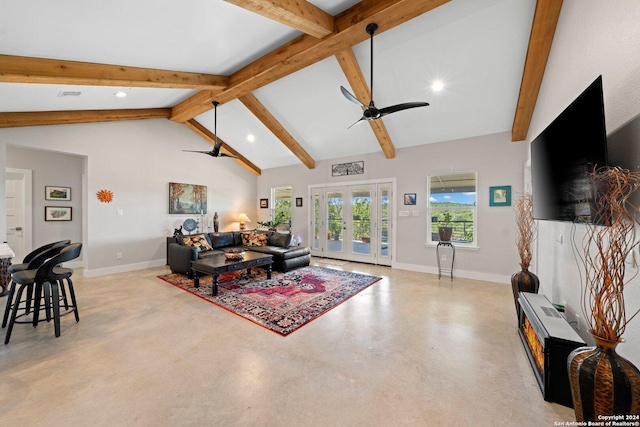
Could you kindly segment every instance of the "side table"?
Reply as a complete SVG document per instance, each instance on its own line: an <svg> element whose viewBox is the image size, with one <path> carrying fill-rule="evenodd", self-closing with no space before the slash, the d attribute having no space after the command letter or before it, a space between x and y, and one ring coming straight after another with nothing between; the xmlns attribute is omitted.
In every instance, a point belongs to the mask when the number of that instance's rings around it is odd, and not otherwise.
<svg viewBox="0 0 640 427"><path fill-rule="evenodd" d="M450 242L442 242L442 241L438 243L436 250L438 267L439 277L440 280L442 273L450 273L451 277L451 280L453 280L453 271L455 256L455 249L454 245ZM450 269L449 266L449 261L447 258L447 253L451 252L450 259ZM441 266L446 261L446 267Z"/></svg>
<svg viewBox="0 0 640 427"><path fill-rule="evenodd" d="M4 296L8 293L7 291L10 281L10 274L8 273L8 269L11 264L11 261L15 254L10 247L5 242L0 245L0 296Z"/></svg>

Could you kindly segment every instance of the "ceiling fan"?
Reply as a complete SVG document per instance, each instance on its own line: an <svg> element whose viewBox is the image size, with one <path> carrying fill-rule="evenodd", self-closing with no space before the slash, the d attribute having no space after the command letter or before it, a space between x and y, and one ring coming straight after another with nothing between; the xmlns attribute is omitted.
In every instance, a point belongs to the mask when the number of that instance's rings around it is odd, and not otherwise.
<svg viewBox="0 0 640 427"><path fill-rule="evenodd" d="M223 157L238 158L238 156L233 155L225 153L220 151L222 145L222 141L219 142L217 139L217 107L220 103L217 101L213 101L214 109L214 141L215 141L213 149L210 151L185 150L182 151L188 152L192 152L201 153L209 155L213 157Z"/></svg>
<svg viewBox="0 0 640 427"><path fill-rule="evenodd" d="M364 104L346 89L342 85L340 88L344 96L350 101L364 108L363 115L360 119L349 127L350 128L363 121L371 121L392 113L412 108L429 106L429 103L423 102L412 102L394 105L392 106L379 109L375 106L373 99L373 36L378 27L377 23L371 23L366 26L366 31L371 37L371 78L370 82L371 86L371 100L369 105Z"/></svg>

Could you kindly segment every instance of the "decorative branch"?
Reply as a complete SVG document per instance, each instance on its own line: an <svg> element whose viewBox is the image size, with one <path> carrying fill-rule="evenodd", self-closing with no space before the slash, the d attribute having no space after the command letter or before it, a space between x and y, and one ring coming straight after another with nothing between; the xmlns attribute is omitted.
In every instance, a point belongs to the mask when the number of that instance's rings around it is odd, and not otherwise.
<svg viewBox="0 0 640 427"><path fill-rule="evenodd" d="M533 203L531 194L527 193L522 193L519 197L514 206L516 217L516 244L520 257L521 261L520 265L523 270L527 270L530 265L532 257L532 245L537 235L537 225L533 217Z"/></svg>
<svg viewBox="0 0 640 427"><path fill-rule="evenodd" d="M625 313L624 290L625 286L638 275L638 266L636 262L634 251L640 243L636 235L636 225L640 224L637 216L638 208L629 202L629 198L640 186L640 172L634 172L618 167L595 169L590 174L590 181L596 190L596 199L587 201L596 220L586 224L586 233L582 241L583 256L582 260L585 276L585 286L582 291L582 309L593 335L609 341L618 341L624 333L627 324L640 310L636 311L631 317L627 318ZM631 256L635 270L630 276L626 276L626 260ZM599 221L605 225L596 225Z"/></svg>

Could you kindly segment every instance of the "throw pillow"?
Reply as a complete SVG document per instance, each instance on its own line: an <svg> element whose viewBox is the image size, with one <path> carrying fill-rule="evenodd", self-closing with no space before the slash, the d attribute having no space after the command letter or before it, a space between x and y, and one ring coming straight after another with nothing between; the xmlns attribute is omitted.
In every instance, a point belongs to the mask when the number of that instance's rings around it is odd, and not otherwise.
<svg viewBox="0 0 640 427"><path fill-rule="evenodd" d="M242 242L244 246L266 246L267 242L267 235L260 233L243 233Z"/></svg>
<svg viewBox="0 0 640 427"><path fill-rule="evenodd" d="M286 248L288 247L291 240L291 234L289 233L273 232L268 238L268 244L271 246Z"/></svg>
<svg viewBox="0 0 640 427"><path fill-rule="evenodd" d="M182 243L186 246L195 247L198 252L203 252L208 251L213 249L207 239L205 235L201 234L202 235L195 235L183 236Z"/></svg>
<svg viewBox="0 0 640 427"><path fill-rule="evenodd" d="M233 246L235 243L233 234L229 232L222 232L220 233L210 233L209 236L211 243L212 248L218 248L228 246Z"/></svg>

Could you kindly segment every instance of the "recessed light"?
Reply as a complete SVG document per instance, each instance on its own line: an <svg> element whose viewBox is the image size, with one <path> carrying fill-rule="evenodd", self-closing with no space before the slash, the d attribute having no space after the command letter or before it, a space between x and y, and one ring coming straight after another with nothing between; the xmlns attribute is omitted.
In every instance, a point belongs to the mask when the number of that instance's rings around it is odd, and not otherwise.
<svg viewBox="0 0 640 427"><path fill-rule="evenodd" d="M118 97L122 98L127 96L127 93L122 91L120 91L115 93L115 96Z"/></svg>
<svg viewBox="0 0 640 427"><path fill-rule="evenodd" d="M252 134L248 134L247 136L247 140L250 142L254 142L255 140L255 136Z"/></svg>
<svg viewBox="0 0 640 427"><path fill-rule="evenodd" d="M440 80L436 80L432 83L431 88L432 90L436 92L437 92L441 91L444 87L444 83Z"/></svg>

